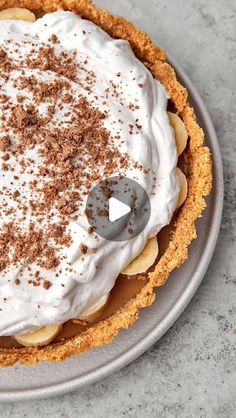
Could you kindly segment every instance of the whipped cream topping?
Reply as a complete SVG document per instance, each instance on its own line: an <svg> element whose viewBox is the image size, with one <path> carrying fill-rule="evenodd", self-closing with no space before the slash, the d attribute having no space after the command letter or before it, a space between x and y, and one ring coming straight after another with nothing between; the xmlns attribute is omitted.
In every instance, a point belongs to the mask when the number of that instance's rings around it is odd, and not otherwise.
<svg viewBox="0 0 236 418"><path fill-rule="evenodd" d="M0 335L4 336L25 333L39 327L55 323L62 323L77 316L94 305L112 289L119 274L142 250L149 238L155 236L172 218L179 192L179 185L175 170L177 163L177 153L174 137L167 114L167 104L168 98L166 90L134 55L128 43L122 40L115 40L97 26L69 12L61 11L43 16L34 23L15 21L1 21L0 47L16 63L23 63L21 68L13 65L8 79L0 75L1 93L5 95L14 107L23 99L23 106L30 106L38 81L50 84L62 82L62 97L69 93L70 97L63 101L60 94L54 97L53 109L45 127L48 131L66 129L71 125L71 102L79 102L84 99L94 109L93 116L101 128L109 135L108 150L116 163L107 166L101 159L95 162L93 153L86 149L72 161L80 166L79 176L82 182L69 191L79 194L79 204L75 211L64 212L65 227L63 241L56 245L56 262L49 266L29 257L21 258L0 267ZM4 160L0 174L0 241L6 226L17 221L22 234L29 229L33 221L35 229L46 230L49 221L46 213L50 214L50 224L57 225L62 218L57 204L44 210L44 197L42 190L48 180L47 175L39 175L40 169L45 163L45 157L42 153L42 143L38 142L35 146L23 148L19 154L10 152L6 159L7 149L0 147L0 158ZM90 232L85 210L89 189L107 175L111 176L124 175L138 182L149 193L151 204L151 215L148 225L137 237L126 242L107 241ZM23 60L26 56L36 57L42 46L49 45L57 56L63 57L64 50L72 57L65 66L73 62L77 64L74 77L64 73L60 75L45 66L37 68L37 61ZM10 138L5 147L13 147L20 142L13 125L2 124L0 138ZM38 98L38 117L47 117L51 104L49 95ZM10 117L2 97L0 103L0 122ZM42 220L32 210L32 200L42 204ZM22 76L32 80L32 89L20 82ZM96 108L106 116L98 123ZM85 179L90 177L89 187L85 189ZM67 198L64 190L59 197ZM43 255L50 254L50 247ZM94 177L89 176L94 170Z"/></svg>

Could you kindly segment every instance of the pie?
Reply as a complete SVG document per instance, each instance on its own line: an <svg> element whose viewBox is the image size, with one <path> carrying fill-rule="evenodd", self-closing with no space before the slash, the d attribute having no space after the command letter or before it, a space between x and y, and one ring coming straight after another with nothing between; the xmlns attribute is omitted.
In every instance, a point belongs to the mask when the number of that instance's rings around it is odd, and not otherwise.
<svg viewBox="0 0 236 418"><path fill-rule="evenodd" d="M54 0L3 0L0 4L0 84L0 161L1 165L0 200L1 217L0 228L0 366L10 366L17 362L32 364L45 360L58 361L110 342L122 328L127 328L135 322L141 309L151 305L156 297L155 289L165 283L172 271L188 259L188 247L196 236L195 221L201 216L206 204L204 198L210 193L212 182L211 158L210 151L204 144L204 134L197 122L194 111L188 103L188 92L178 81L174 70L167 61L165 51L153 44L148 36L122 17L115 17L86 0ZM128 179L141 185L148 195L151 209L145 226L135 235L131 221L125 226L130 236L125 240L118 239L119 234L111 239L105 239L91 223L93 207L87 203L94 186L112 178ZM99 220L107 218L107 211L95 209ZM128 183L128 190L135 202L134 191ZM107 188L101 188L103 194L107 199Z"/></svg>

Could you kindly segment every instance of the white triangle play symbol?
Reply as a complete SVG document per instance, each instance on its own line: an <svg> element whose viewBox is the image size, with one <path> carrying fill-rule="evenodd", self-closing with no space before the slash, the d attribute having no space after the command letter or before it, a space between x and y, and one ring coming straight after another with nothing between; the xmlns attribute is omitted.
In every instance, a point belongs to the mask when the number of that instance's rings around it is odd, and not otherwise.
<svg viewBox="0 0 236 418"><path fill-rule="evenodd" d="M112 222L113 222L119 219L125 215L131 212L131 208L130 207L119 200L113 197L112 196L109 200L109 221Z"/></svg>

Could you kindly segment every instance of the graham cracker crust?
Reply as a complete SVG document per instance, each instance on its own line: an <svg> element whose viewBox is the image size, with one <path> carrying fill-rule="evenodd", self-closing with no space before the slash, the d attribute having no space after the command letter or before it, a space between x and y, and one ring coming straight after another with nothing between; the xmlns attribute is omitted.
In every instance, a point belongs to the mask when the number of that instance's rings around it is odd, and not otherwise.
<svg viewBox="0 0 236 418"><path fill-rule="evenodd" d="M121 38L128 41L137 57L142 61L155 77L160 80L168 92L176 113L183 119L189 134L189 144L183 155L183 168L188 180L188 197L178 214L171 240L167 249L155 267L154 271L148 274L148 281L139 292L114 314L92 326L77 336L62 342L52 343L45 347L40 347L0 349L0 366L9 366L19 361L25 364L34 364L41 361L61 361L71 356L87 351L92 348L111 342L121 328L127 328L137 320L140 309L151 305L155 298L155 288L164 284L173 270L179 267L188 257L188 248L193 239L197 238L195 222L201 215L205 207L204 197L208 195L211 189L212 181L211 159L210 150L204 146L204 133L197 123L194 111L188 104L188 91L177 81L174 69L167 63L165 51L157 45L153 44L148 36L125 19L121 17L114 16L94 5L88 0L0 0L0 10L9 7L24 7L29 9L39 16L59 9L70 10L91 21L98 25L114 38Z"/></svg>

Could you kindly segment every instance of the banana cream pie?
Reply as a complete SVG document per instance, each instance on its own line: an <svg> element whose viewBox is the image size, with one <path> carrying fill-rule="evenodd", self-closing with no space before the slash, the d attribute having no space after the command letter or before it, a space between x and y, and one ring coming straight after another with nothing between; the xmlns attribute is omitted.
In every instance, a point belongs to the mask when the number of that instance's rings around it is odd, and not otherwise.
<svg viewBox="0 0 236 418"><path fill-rule="evenodd" d="M0 366L11 365L18 361L31 364L44 360L58 361L111 341L121 328L127 328L136 320L140 309L149 306L155 299L155 288L164 284L172 270L179 267L187 258L189 245L196 236L195 221L201 214L205 206L204 198L211 190L211 161L209 149L203 145L205 136L197 123L194 111L187 102L187 91L178 82L173 68L166 62L165 52L151 42L147 35L122 18L113 16L85 0L44 1L6 0L0 2L0 81L1 85L0 98L0 211ZM144 228L136 235L126 240L108 240L98 234L89 221L88 197L95 186L106 179L115 177L121 179L126 178L138 183L147 193L150 203L150 216ZM109 216L106 212L96 216Z"/></svg>

